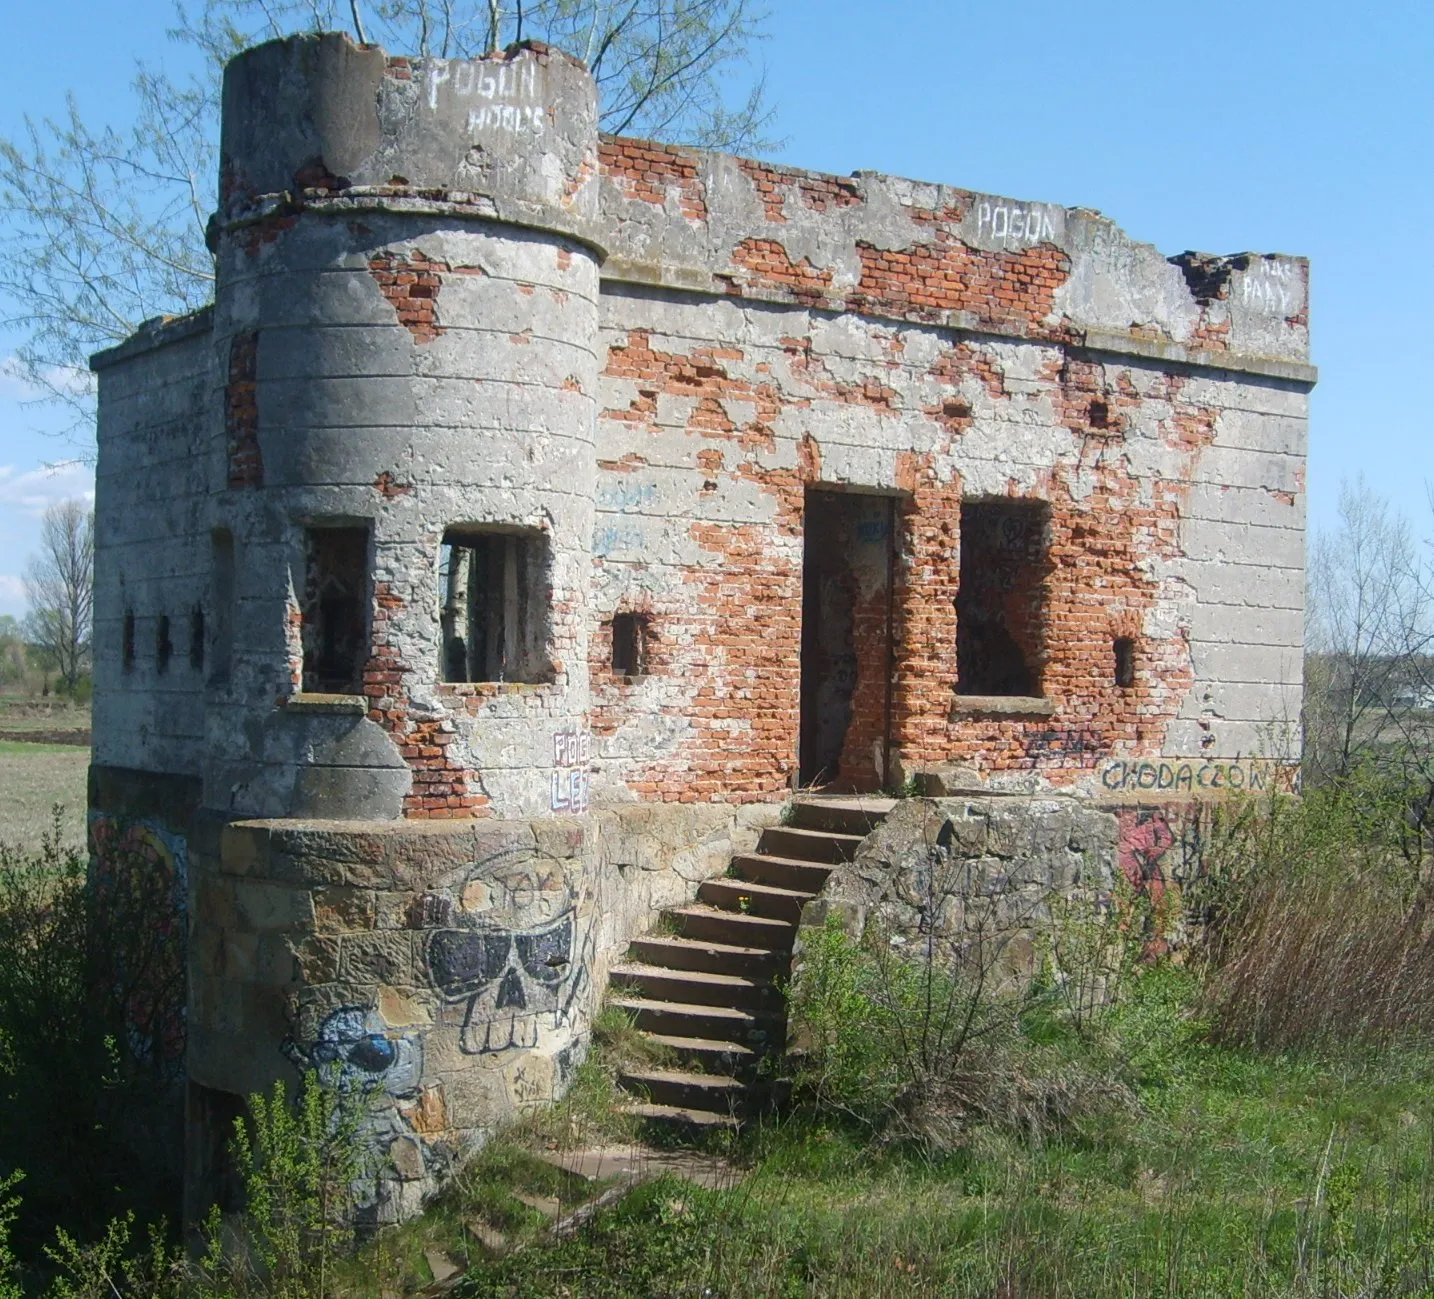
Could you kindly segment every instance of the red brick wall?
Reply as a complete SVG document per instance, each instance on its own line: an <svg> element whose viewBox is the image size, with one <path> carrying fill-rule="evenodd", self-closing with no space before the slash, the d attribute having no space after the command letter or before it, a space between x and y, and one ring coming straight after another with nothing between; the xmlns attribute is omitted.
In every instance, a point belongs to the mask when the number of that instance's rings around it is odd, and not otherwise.
<svg viewBox="0 0 1434 1299"><path fill-rule="evenodd" d="M641 798L687 800L774 797L790 783L797 748L804 487L829 482L837 444L846 463L853 438L887 449L853 485L899 491L892 742L908 764L965 760L991 772L1041 771L1055 785L1073 781L1113 753L1157 753L1194 679L1185 631L1150 636L1146 618L1161 597L1153 561L1177 558L1181 505L1218 412L1185 399L1186 380L1068 356L1047 346L1037 380L1012 387L1001 352L977 341L937 338L934 360L914 363L913 344L931 340L862 322L875 357L854 364L775 320L762 346L704 341L703 307L691 303L681 314L692 343L681 350L642 327L615 333L604 378L613 399L599 422L600 472L642 480L651 462L672 461L672 437L682 436L686 517L670 525L698 544L697 563L642 565L662 578L646 582L659 647L651 669L661 688L614 681L606 663L608 610L594 612L594 733L614 740L624 781ZM978 414L1028 417L1038 399L1051 422L1031 435L1047 445L1045 465L1014 464L998 492L1049 503L1048 553L1038 573L1042 614L1039 670L1045 696L1058 701L1054 716L953 716L961 504L967 486L962 466ZM872 749L885 723L884 686L870 670L860 679L842 767L869 788L879 780ZM1158 427L1163 477L1137 475L1128 444L1140 420ZM647 746L617 743L656 697L676 739ZM885 600L872 597L857 616L863 661L873 664L885 642ZM1136 639L1136 684L1115 686L1113 644L1120 635ZM755 489L765 503L762 521L723 519L723 501ZM686 416L680 432L658 424L663 402L680 401ZM624 567L598 557L599 573Z"/></svg>

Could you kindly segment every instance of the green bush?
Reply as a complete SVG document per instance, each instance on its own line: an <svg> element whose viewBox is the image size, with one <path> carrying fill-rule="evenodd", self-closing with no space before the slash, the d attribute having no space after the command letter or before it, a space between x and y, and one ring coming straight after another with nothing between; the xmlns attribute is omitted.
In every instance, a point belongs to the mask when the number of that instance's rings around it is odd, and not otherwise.
<svg viewBox="0 0 1434 1299"><path fill-rule="evenodd" d="M799 971L790 991L789 1010L796 1044L793 1079L797 1092L815 1110L843 1116L873 1130L937 1150L960 1147L979 1125L1017 1133L1037 1143L1134 1105L1134 1097L1122 1075L1096 1045L1067 1030L1071 1022L1048 984L1003 985L981 966L942 964L934 944L913 955L902 954L873 932L863 943L854 942L833 918L823 928L804 931Z"/></svg>
<svg viewBox="0 0 1434 1299"><path fill-rule="evenodd" d="M137 982L115 977L125 962L125 945L152 934L154 924L144 862L116 864L132 885L126 896L135 906L97 906L87 880L87 858L61 844L58 819L38 852L25 852L0 844L0 964L0 1179L22 1169L26 1175L24 1201L13 1229L13 1247L28 1266L42 1265L54 1223L63 1223L80 1239L98 1238L112 1219L133 1211L144 1223L177 1215L179 1128L178 1081L159 1060L139 1058L130 1047L131 1029L142 1008L143 972L127 961Z"/></svg>

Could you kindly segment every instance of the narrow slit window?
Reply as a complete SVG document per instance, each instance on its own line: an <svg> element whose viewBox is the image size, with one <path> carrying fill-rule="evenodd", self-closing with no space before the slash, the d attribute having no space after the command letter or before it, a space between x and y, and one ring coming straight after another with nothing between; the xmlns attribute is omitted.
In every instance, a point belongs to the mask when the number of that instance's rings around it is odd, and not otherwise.
<svg viewBox="0 0 1434 1299"><path fill-rule="evenodd" d="M553 671L549 647L551 598L547 539L541 532L457 527L445 532L439 558L443 680L450 682L538 682L551 680Z"/></svg>
<svg viewBox="0 0 1434 1299"><path fill-rule="evenodd" d="M614 614L612 625L612 656L611 665L614 672L632 677L646 675L648 662L648 630L647 619L641 614L626 612Z"/></svg>
<svg viewBox="0 0 1434 1299"><path fill-rule="evenodd" d="M363 527L312 527L307 530L307 568L302 607L303 691L322 693L357 694L361 691L363 669L368 656L368 529Z"/></svg>
<svg viewBox="0 0 1434 1299"><path fill-rule="evenodd" d="M205 621L203 607L196 605L191 609L189 632L189 660L191 668L197 671L203 669L205 658Z"/></svg>
<svg viewBox="0 0 1434 1299"><path fill-rule="evenodd" d="M1048 508L1044 502L1005 498L968 500L961 506L959 587L956 602L957 630L957 693L966 695L1040 697L1045 631L1045 591L1048 568Z"/></svg>
<svg viewBox="0 0 1434 1299"><path fill-rule="evenodd" d="M207 630L212 639L210 659L210 682L221 685L229 680L232 665L235 592L235 553L232 533L226 529L215 529L211 535L211 594L212 626ZM201 638L197 667L204 663L204 646ZM199 630L203 633L202 611L198 611L201 622Z"/></svg>
<svg viewBox="0 0 1434 1299"><path fill-rule="evenodd" d="M122 635L122 665L127 670L133 668L135 661L135 616L132 610L127 610L123 618Z"/></svg>
<svg viewBox="0 0 1434 1299"><path fill-rule="evenodd" d="M1114 675L1116 687L1129 688L1134 686L1136 674L1135 655L1135 640L1129 637L1118 637L1113 641Z"/></svg>
<svg viewBox="0 0 1434 1299"><path fill-rule="evenodd" d="M158 672L163 673L167 671L173 650L170 628L170 620L168 615L160 615L157 620L156 631L156 664Z"/></svg>

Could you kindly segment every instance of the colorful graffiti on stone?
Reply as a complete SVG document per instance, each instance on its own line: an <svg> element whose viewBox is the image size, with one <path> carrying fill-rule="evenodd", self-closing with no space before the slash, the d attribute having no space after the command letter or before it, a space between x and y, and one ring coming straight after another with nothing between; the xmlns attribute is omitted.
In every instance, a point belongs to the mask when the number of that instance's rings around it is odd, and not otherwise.
<svg viewBox="0 0 1434 1299"><path fill-rule="evenodd" d="M435 1159L442 1168L446 1156L422 1138L435 1125L427 1121L436 1107L441 1114L443 1089L422 1087L423 1047L419 1035L389 1026L378 1009L349 1005L331 1011L320 1023L312 1041L302 1043L290 1036L281 1043L280 1050L300 1070L315 1070L323 1086L358 1104L354 1137L369 1154L352 1188L362 1218L389 1222L402 1215L398 1199L424 1185L433 1176Z"/></svg>
<svg viewBox="0 0 1434 1299"><path fill-rule="evenodd" d="M1163 805L1140 805L1115 808L1118 826L1118 865L1125 879L1135 893L1150 903L1148 946L1150 951L1164 950L1180 922L1180 907L1176 904L1182 890L1203 868L1206 829L1210 808L1194 801Z"/></svg>
<svg viewBox="0 0 1434 1299"><path fill-rule="evenodd" d="M538 1046L543 1030L570 1024L589 986L594 934L557 869L526 852L510 850L477 863L456 896L432 894L425 899L425 964L433 987L448 1005L462 1006L461 1051L471 1055L491 1055Z"/></svg>
<svg viewBox="0 0 1434 1299"><path fill-rule="evenodd" d="M341 1091L377 1089L394 1098L406 1098L417 1094L422 1073L422 1047L414 1035L391 1031L376 1011L356 1006L338 1008L323 1019L313 1041L303 1045L288 1037L281 1046L282 1051L297 1067L318 1070L325 1084Z"/></svg>
<svg viewBox="0 0 1434 1299"><path fill-rule="evenodd" d="M186 1038L186 943L188 868L187 837L154 820L125 818L92 809L88 826L92 885L95 890L99 913L113 920L107 931L109 949L100 953L120 1003L126 1042L132 1056L176 1077L182 1072Z"/></svg>

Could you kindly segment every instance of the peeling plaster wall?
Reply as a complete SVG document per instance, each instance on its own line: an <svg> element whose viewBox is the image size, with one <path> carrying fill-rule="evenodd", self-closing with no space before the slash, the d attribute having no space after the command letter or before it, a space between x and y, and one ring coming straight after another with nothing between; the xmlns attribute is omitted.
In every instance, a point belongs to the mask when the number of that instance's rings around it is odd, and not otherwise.
<svg viewBox="0 0 1434 1299"><path fill-rule="evenodd" d="M857 787L916 773L934 788L1172 801L1279 779L1250 755L1297 758L1270 729L1297 718L1301 678L1309 267L1284 255L1163 256L1099 215L865 173L842 178L597 133L595 85L577 61L535 44L474 61L407 60L327 34L273 42L238 57L226 72L213 309L155 323L92 362L99 376L94 820L115 843L154 834L187 882L191 1193L203 1189L202 1154L238 1092L326 1060L375 1074L393 1102L371 1136L391 1160L374 1214L409 1214L458 1150L504 1117L555 1095L580 1052L606 971L628 940L770 823L798 773L807 490L865 493L826 543L861 550L828 570L852 586L850 713L840 775ZM956 695L962 501L989 497L1040 500L1043 555L1020 596L1044 625L1024 630L1042 697ZM445 683L438 555L448 528L524 533L547 641L515 680ZM361 621L361 659L311 680L352 680L352 695L305 692L305 657L323 642L311 553L367 566L343 579L346 644ZM641 663L614 670L614 615L642 629ZM548 1018L518 1026L502 988L512 975ZM1115 640L1134 644L1134 681L1116 683ZM190 661L192 611L204 613L204 667ZM159 671L159 616L170 617L169 662ZM1132 823L1132 844L1161 838L1150 819ZM332 547L310 541L314 528L344 528Z"/></svg>
<svg viewBox="0 0 1434 1299"><path fill-rule="evenodd" d="M163 472L189 476L189 534L227 526L237 545L233 672L207 699L201 741L194 699L171 715L158 681L123 706L186 719L193 746L163 760L206 767L206 803L236 815L529 816L605 800L770 801L790 786L797 753L804 490L816 486L890 493L899 499L889 759L864 751L885 727L886 682L861 681L863 772L959 760L1006 784L1086 786L1106 759L1249 755L1299 709L1308 326L1307 264L1284 256L1162 256L1099 215L860 172L848 179L596 133L591 83L577 64L541 48L471 64L399 60L328 37L267 45L236 62L227 82L219 286L208 385L191 376L188 449ZM954 699L960 503L968 496L1035 496L1051 505L1041 711L973 710ZM463 522L542 531L551 549L551 673L539 684L442 685L436 554L445 528ZM367 527L371 541L369 648L359 712L314 720L298 691L305 528L318 521ZM120 419L164 421L167 355L195 358L205 321L155 329L99 360L116 447ZM640 614L648 641L643 675L612 671L612 618ZM1136 686L1113 685L1113 638L1136 641ZM134 526L102 501L108 565ZM125 748L132 727L98 723L101 742ZM125 697L101 680L100 715Z"/></svg>
<svg viewBox="0 0 1434 1299"><path fill-rule="evenodd" d="M1260 750L1265 724L1298 716L1303 570L1303 396L1283 380L1252 381L1229 373L1168 373L1147 359L1081 358L1044 343L973 338L947 330L645 290L613 291L603 297L608 343L598 447L595 604L600 620L628 606L651 612L653 669L645 680L611 680L593 663L600 797L620 780L641 798L771 797L787 783L795 755L803 487L831 484L899 493L895 741L907 765L962 759L1006 782L1071 784L1114 755L1234 756ZM1047 717L952 716L960 501L964 495L1037 497L1052 504L1044 689L1056 707ZM1112 640L1136 638L1136 687L1114 687ZM1090 426L1092 400L1107 406L1099 428Z"/></svg>

